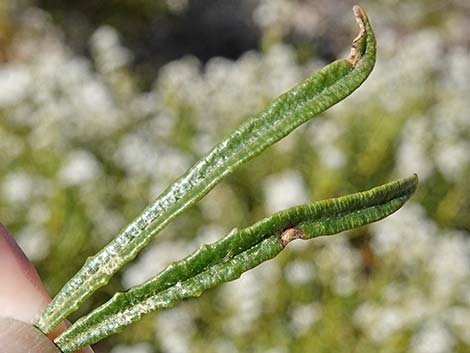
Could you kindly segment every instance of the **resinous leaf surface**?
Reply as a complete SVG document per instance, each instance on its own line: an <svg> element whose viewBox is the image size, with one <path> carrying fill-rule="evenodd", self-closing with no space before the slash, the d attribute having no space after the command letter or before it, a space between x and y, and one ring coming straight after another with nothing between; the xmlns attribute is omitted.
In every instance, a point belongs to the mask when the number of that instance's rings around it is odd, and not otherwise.
<svg viewBox="0 0 470 353"><path fill-rule="evenodd" d="M95 255L89 258L73 278L68 281L37 320L35 324L43 333L49 333L95 291L106 284L113 275L125 264L130 261L165 227L179 215L203 197L218 183L240 165L253 158L268 147L288 134L297 127L345 98L361 85L371 72L375 62L375 37L365 12L360 7L355 7L354 12L361 31L354 41L349 58L336 61L327 66L279 97L268 107L248 120L230 134L167 189L133 221L116 235L112 241Z"/></svg>
<svg viewBox="0 0 470 353"><path fill-rule="evenodd" d="M235 229L224 238L209 245L203 245L191 255L184 259L170 265L160 273L140 286L133 287L126 292L116 294L108 302L82 318L54 341L64 353L68 353L120 331L127 325L140 319L142 315L163 308L170 307L182 299L199 296L204 291L221 283L239 278L242 273L277 255L293 239L310 239L320 236L334 234L382 219L399 209L411 196L416 189L418 178L414 175L362 192L335 199L321 201L284 210L258 222L250 227L241 230Z"/></svg>

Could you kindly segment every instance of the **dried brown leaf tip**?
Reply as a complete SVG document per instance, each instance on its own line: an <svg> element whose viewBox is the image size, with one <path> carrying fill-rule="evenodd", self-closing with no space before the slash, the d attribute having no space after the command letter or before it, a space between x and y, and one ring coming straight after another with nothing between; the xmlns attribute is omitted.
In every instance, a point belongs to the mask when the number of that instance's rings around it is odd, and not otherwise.
<svg viewBox="0 0 470 353"><path fill-rule="evenodd" d="M364 10L360 7L356 5L353 10L357 24L358 23L360 30L357 36L353 40L353 41L350 53L347 59L354 68L361 58L361 53L358 47L358 42L364 38L366 32L365 27L365 23L368 19L366 14Z"/></svg>

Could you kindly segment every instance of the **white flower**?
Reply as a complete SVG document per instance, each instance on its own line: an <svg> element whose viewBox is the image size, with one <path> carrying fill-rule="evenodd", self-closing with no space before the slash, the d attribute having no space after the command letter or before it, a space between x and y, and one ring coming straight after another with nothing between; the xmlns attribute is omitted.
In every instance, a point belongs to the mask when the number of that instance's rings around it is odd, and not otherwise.
<svg viewBox="0 0 470 353"><path fill-rule="evenodd" d="M335 146L331 145L326 145L324 146L320 146L318 151L321 162L326 166L333 170L336 170L344 166L347 161L345 155L342 150Z"/></svg>
<svg viewBox="0 0 470 353"><path fill-rule="evenodd" d="M463 177L470 164L470 141L460 141L456 143L443 144L435 153L438 167L441 172L445 175L448 180L456 182Z"/></svg>
<svg viewBox="0 0 470 353"><path fill-rule="evenodd" d="M296 335L300 335L304 334L318 321L322 318L322 310L321 306L317 303L312 303L310 304L300 305L292 309L291 316L291 323L292 328Z"/></svg>
<svg viewBox="0 0 470 353"><path fill-rule="evenodd" d="M224 284L219 292L222 303L225 305L227 312L235 313L224 320L224 328L229 334L242 335L252 329L254 323L262 313L263 307L263 301L268 298L265 294L273 288L278 281L280 276L280 272L279 265L274 261L266 262L251 270L242 274L238 280Z"/></svg>
<svg viewBox="0 0 470 353"><path fill-rule="evenodd" d="M100 70L105 73L113 71L125 66L131 61L131 52L127 49L120 46L119 36L116 30L110 26L105 25L98 28L92 36L91 39L91 46L94 53L95 60L97 61Z"/></svg>
<svg viewBox="0 0 470 353"><path fill-rule="evenodd" d="M261 285L262 277L256 274L259 272L259 267L256 272L254 271L245 272L238 280L226 284L221 288L222 296L227 306L230 311L234 310L234 314L227 318L224 323L226 331L237 335L241 335L251 330L254 321L258 318L261 313L262 293L263 293Z"/></svg>
<svg viewBox="0 0 470 353"><path fill-rule="evenodd" d="M150 174L158 172L160 168L165 167L159 165L159 152L156 146L143 136L136 133L131 133L123 136L117 149L114 154L114 158L115 162L126 170L129 174L142 174L140 173Z"/></svg>
<svg viewBox="0 0 470 353"><path fill-rule="evenodd" d="M377 342L383 342L395 332L403 327L405 321L403 318L403 311L398 307L381 307L374 303L365 302L364 304L360 305L354 314L353 321L369 335L371 339Z"/></svg>
<svg viewBox="0 0 470 353"><path fill-rule="evenodd" d="M424 324L424 327L421 328L418 333L413 336L412 343L412 351L415 353L450 353L454 344L454 339L445 326L442 322L436 321L432 321Z"/></svg>
<svg viewBox="0 0 470 353"><path fill-rule="evenodd" d="M253 16L254 21L261 27L265 27L270 26L289 18L294 8L294 7L289 1L283 0L261 0L259 5L255 10Z"/></svg>
<svg viewBox="0 0 470 353"><path fill-rule="evenodd" d="M437 235L438 230L435 224L426 217L424 209L419 205L410 201L401 210L382 221L375 223L371 226L375 235L372 240L372 246L375 252L380 255L395 255L399 257L402 264L417 265L422 260L427 259L433 248L435 246L433 242Z"/></svg>
<svg viewBox="0 0 470 353"><path fill-rule="evenodd" d="M156 318L155 323L155 333L159 340L163 353L191 353L191 346L190 337L195 332L196 328L194 323L192 314L188 307L184 305L186 303L181 303L176 307L162 311L161 311Z"/></svg>
<svg viewBox="0 0 470 353"><path fill-rule="evenodd" d="M25 66L11 64L13 65L0 65L0 107L14 104L19 102L27 96L32 81L32 77Z"/></svg>
<svg viewBox="0 0 470 353"><path fill-rule="evenodd" d="M430 257L429 266L428 270L431 272L433 280L433 295L442 298L452 298L453 293L458 293L458 289L462 284L470 282L470 242L468 239L468 234L455 232L449 233L441 236L438 240L434 242L435 246L434 255Z"/></svg>
<svg viewBox="0 0 470 353"><path fill-rule="evenodd" d="M47 236L43 230L32 226L27 226L18 232L16 240L28 258L32 261L39 261L43 259L48 255L49 251L49 240Z"/></svg>
<svg viewBox="0 0 470 353"><path fill-rule="evenodd" d="M315 277L315 269L314 265L310 262L303 260L292 260L285 266L284 270L286 279L290 284L295 285L302 285L311 282Z"/></svg>
<svg viewBox="0 0 470 353"><path fill-rule="evenodd" d="M33 180L31 176L23 172L12 172L14 173L7 174L2 184L2 194L8 202L15 203L23 203L29 201L33 190Z"/></svg>
<svg viewBox="0 0 470 353"><path fill-rule="evenodd" d="M170 11L171 11L175 13L180 13L185 11L188 6L188 0L166 0L167 5Z"/></svg>
<svg viewBox="0 0 470 353"><path fill-rule="evenodd" d="M398 148L397 153L396 168L399 175L408 175L413 173L417 173L422 181L426 180L433 173L434 167L432 162L427 153L427 147L432 138L430 131L429 122L424 118L417 118L408 120L403 129L402 137L402 141Z"/></svg>
<svg viewBox="0 0 470 353"><path fill-rule="evenodd" d="M322 270L318 272L318 277L327 283L330 283L337 294L341 296L346 296L350 295L357 289L358 283L357 279L361 265L361 257L358 251L350 246L346 237L337 236L333 237L326 237L317 239L317 244L323 244L324 246L317 254L314 259L317 268Z"/></svg>
<svg viewBox="0 0 470 353"><path fill-rule="evenodd" d="M273 213L290 207L308 202L307 191L302 177L300 173L295 171L287 171L280 174L271 175L265 179L263 187L266 200L266 206L268 213Z"/></svg>
<svg viewBox="0 0 470 353"><path fill-rule="evenodd" d="M59 172L59 178L63 184L68 186L85 184L97 177L100 173L100 166L93 154L85 150L76 150L70 153L64 165Z"/></svg>

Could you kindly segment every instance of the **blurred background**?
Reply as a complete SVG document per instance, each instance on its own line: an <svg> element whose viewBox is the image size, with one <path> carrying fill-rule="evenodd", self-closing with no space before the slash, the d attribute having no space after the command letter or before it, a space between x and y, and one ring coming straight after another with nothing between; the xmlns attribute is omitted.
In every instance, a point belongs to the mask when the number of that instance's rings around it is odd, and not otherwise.
<svg viewBox="0 0 470 353"><path fill-rule="evenodd" d="M401 352L424 353L469 352L470 346L470 3L466 0L378 0L359 3L368 11L378 39L377 65L367 82L347 100L301 127L227 178L197 205L167 228L139 257L82 306L72 320L107 300L113 293L144 281L171 261L183 257L200 244L214 241L235 227L244 227L284 207L359 191L416 172L422 180L418 192L404 208L384 221L338 236L291 244L281 256L243 275L241 279L206 292L201 298L183 301L174 308L150 315L121 333L94 346L97 353L210 353ZM351 9L354 3L347 0L166 0L61 1L53 0L1 0L0 5L0 220L8 227L37 268L51 294L55 294L79 267L167 186L235 126L303 78L333 60L346 56L357 29Z"/></svg>

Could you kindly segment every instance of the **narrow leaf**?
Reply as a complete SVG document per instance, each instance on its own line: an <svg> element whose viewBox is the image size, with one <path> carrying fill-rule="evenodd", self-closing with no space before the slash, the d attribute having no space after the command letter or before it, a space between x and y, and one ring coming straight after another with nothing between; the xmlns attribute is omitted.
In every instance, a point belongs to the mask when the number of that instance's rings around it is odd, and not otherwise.
<svg viewBox="0 0 470 353"><path fill-rule="evenodd" d="M106 303L80 319L54 341L64 353L68 353L95 342L120 331L126 326L140 319L143 315L156 310L170 307L182 299L201 295L203 291L224 282L235 280L244 272L277 255L293 239L309 239L325 235L331 235L377 221L395 212L409 199L416 189L418 181L417 175L413 175L366 191L338 198L321 201L295 207L282 211L262 220L247 228L230 232L225 238L209 245L203 245L191 255L184 259L170 265L155 277L140 285L121 293L117 293Z"/></svg>
<svg viewBox="0 0 470 353"><path fill-rule="evenodd" d="M360 7L355 7L354 12L361 31L354 40L349 58L336 61L315 73L299 84L279 97L263 111L253 116L230 134L167 189L133 221L116 235L112 241L95 255L87 259L83 267L64 286L34 324L44 333L48 333L72 312L97 289L107 284L110 278L125 264L133 259L152 239L158 233L178 216L207 194L213 187L242 164L258 155L268 147L288 134L297 127L340 101L352 93L367 78L375 63L375 37L365 12Z"/></svg>

